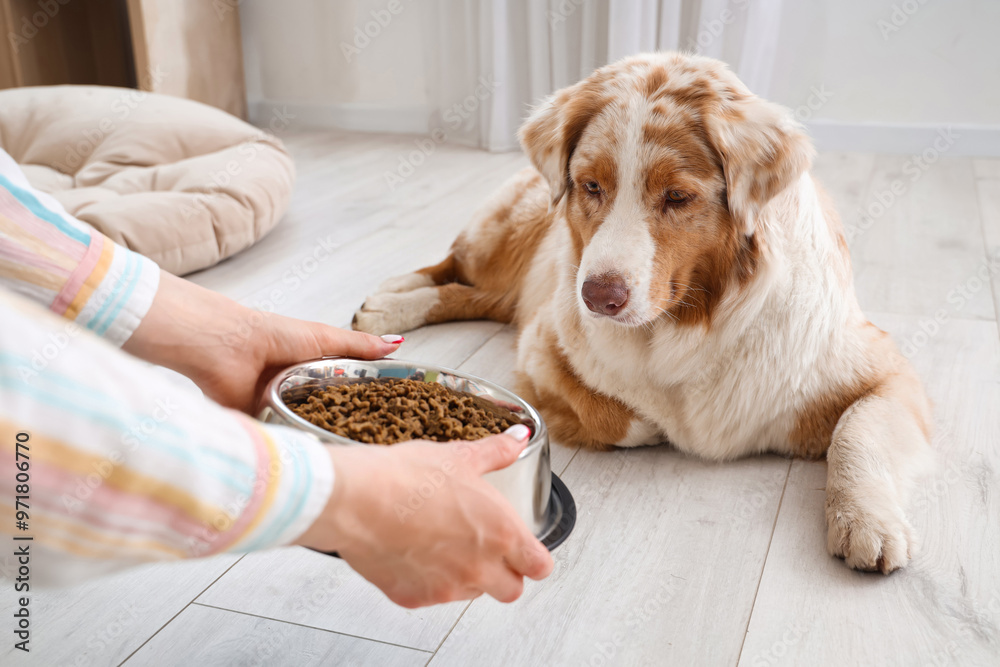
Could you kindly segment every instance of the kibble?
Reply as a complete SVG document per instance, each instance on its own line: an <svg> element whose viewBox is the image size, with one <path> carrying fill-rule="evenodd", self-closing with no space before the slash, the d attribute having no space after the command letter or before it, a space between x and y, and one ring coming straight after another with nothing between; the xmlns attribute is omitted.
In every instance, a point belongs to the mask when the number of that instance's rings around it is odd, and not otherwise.
<svg viewBox="0 0 1000 667"><path fill-rule="evenodd" d="M364 443L389 445L415 439L422 439L442 442L454 440L473 440L500 433L521 420L509 410L474 395L453 390L438 384L406 379L380 379L374 381L356 382L318 387L302 387L285 394L283 401L299 416L317 426L340 436Z"/></svg>

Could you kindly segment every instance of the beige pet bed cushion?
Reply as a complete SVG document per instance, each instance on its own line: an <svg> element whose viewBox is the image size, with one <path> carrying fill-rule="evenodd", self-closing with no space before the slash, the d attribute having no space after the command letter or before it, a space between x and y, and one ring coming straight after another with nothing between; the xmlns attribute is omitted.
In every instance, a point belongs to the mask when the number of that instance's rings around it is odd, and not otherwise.
<svg viewBox="0 0 1000 667"><path fill-rule="evenodd" d="M288 205L294 179L294 164L279 140L223 111L189 100L128 89L90 86L53 86L0 90L0 144L21 166L32 185L53 195L70 213L87 222L112 239L155 260L162 268L179 275L207 267L252 245L274 227Z"/></svg>

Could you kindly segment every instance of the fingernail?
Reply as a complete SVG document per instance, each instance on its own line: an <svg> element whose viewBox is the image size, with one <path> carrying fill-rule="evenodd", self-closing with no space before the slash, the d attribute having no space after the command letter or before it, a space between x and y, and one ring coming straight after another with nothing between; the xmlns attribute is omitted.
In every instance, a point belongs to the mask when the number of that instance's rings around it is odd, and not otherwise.
<svg viewBox="0 0 1000 667"><path fill-rule="evenodd" d="M519 441L527 441L531 434L531 431L529 427L523 424L515 424L506 430L504 433L514 438Z"/></svg>
<svg viewBox="0 0 1000 667"><path fill-rule="evenodd" d="M387 334L379 337L385 342L391 344L401 344L405 339L402 335L392 334Z"/></svg>

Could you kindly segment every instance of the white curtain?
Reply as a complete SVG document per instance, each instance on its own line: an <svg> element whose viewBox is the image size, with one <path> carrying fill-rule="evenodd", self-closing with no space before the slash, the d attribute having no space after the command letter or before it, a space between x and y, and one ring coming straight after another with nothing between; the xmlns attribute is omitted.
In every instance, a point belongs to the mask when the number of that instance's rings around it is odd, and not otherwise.
<svg viewBox="0 0 1000 667"><path fill-rule="evenodd" d="M584 78L598 67L632 54L660 50L680 50L714 57L728 62L754 92L766 97L774 62L782 0L424 0L428 94L432 112L430 129L440 138L496 151L516 149L516 130L531 106L550 93Z"/></svg>

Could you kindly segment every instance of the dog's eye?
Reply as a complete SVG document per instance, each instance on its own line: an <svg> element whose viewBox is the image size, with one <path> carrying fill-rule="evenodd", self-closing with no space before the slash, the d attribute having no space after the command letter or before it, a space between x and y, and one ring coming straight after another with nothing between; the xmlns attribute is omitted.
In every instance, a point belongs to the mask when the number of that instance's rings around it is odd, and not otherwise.
<svg viewBox="0 0 1000 667"><path fill-rule="evenodd" d="M688 200L689 196L685 192L677 190L667 191L665 199L667 204L679 204Z"/></svg>
<svg viewBox="0 0 1000 667"><path fill-rule="evenodd" d="M594 181L589 181L584 184L584 187L589 194L593 195L597 195L601 193L601 189L599 184Z"/></svg>

